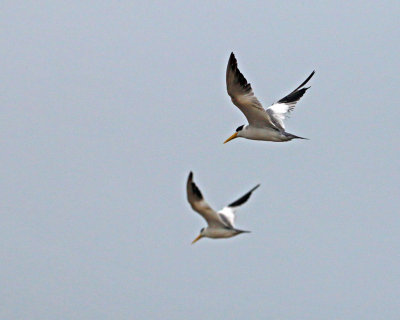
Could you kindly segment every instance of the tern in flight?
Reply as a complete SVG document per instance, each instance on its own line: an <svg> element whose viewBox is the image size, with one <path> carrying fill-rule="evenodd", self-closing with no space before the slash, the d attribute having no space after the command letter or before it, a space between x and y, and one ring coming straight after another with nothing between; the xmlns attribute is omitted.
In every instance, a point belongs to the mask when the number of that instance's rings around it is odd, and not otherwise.
<svg viewBox="0 0 400 320"><path fill-rule="evenodd" d="M202 193L193 181L193 173L190 171L187 182L187 195L188 201L193 209L201 215L207 222L208 226L200 230L200 234L192 241L192 245L203 237L214 238L229 238L242 233L248 233L251 231L247 231L236 229L234 224L235 220L235 211L249 199L253 191L257 189L260 185L257 185L244 195L237 200L228 205L218 212L214 211L204 199Z"/></svg>
<svg viewBox="0 0 400 320"><path fill-rule="evenodd" d="M314 70L303 83L286 96L270 106L265 110L254 94L251 86L238 68L236 59L233 53L231 53L227 67L226 75L227 91L233 103L243 112L249 123L247 126L243 125L239 126L234 134L227 139L224 143L226 143L233 139L240 137L248 139L281 142L285 142L294 139L307 139L289 133L285 131L285 127L283 121L294 108L296 104L310 87L303 88L314 74Z"/></svg>

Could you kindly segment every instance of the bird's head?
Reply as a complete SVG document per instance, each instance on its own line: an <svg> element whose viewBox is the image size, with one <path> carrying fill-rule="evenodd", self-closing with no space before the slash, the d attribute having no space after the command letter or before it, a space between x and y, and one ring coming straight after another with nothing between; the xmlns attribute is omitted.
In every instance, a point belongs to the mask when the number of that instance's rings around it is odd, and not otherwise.
<svg viewBox="0 0 400 320"><path fill-rule="evenodd" d="M225 141L224 144L238 137L241 137L241 134L244 128L244 125L239 126L236 130L236 132Z"/></svg>
<svg viewBox="0 0 400 320"><path fill-rule="evenodd" d="M205 236L204 232L205 228L202 228L200 231L199 235L192 241L192 245L193 244Z"/></svg>

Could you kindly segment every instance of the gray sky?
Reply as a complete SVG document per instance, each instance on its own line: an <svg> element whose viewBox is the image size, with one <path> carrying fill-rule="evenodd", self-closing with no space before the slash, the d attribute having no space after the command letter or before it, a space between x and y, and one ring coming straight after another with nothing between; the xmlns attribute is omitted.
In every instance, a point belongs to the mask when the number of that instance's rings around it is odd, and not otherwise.
<svg viewBox="0 0 400 320"><path fill-rule="evenodd" d="M399 127L399 1L310 2L273 2L201 1L161 2L127 1L105 2L3 1L0 7L1 172L2 180L0 227L1 258L0 319L392 319L398 319L400 310ZM287 131L311 139L280 144L239 139L222 144L245 119L226 94L225 69L230 52L234 50L240 67L265 107L291 91L315 69L310 89L298 105L287 125ZM253 233L226 240L201 240L192 247L190 243L205 223L186 203L185 182L190 169L209 203L217 210L260 182L261 186L239 213L237 226Z"/></svg>

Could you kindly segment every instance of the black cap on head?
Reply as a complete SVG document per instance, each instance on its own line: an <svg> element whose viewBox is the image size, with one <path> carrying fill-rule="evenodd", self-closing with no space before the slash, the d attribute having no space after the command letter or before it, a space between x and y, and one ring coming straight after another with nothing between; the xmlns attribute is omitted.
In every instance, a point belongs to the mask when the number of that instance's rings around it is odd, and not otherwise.
<svg viewBox="0 0 400 320"><path fill-rule="evenodd" d="M238 132L242 130L244 126L245 125L243 125L239 126L236 130L236 132Z"/></svg>

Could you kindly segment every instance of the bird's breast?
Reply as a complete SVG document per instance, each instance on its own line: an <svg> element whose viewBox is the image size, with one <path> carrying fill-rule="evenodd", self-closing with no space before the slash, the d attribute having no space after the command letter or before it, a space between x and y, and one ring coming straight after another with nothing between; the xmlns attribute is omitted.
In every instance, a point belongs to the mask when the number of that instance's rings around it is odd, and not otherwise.
<svg viewBox="0 0 400 320"><path fill-rule="evenodd" d="M255 140L272 141L279 142L283 140L282 133L269 127L261 128L254 127L248 126L243 134L244 139L245 138Z"/></svg>
<svg viewBox="0 0 400 320"><path fill-rule="evenodd" d="M213 238L228 238L233 236L237 234L236 233L235 231L231 229L219 228L208 228L206 231L206 237Z"/></svg>

